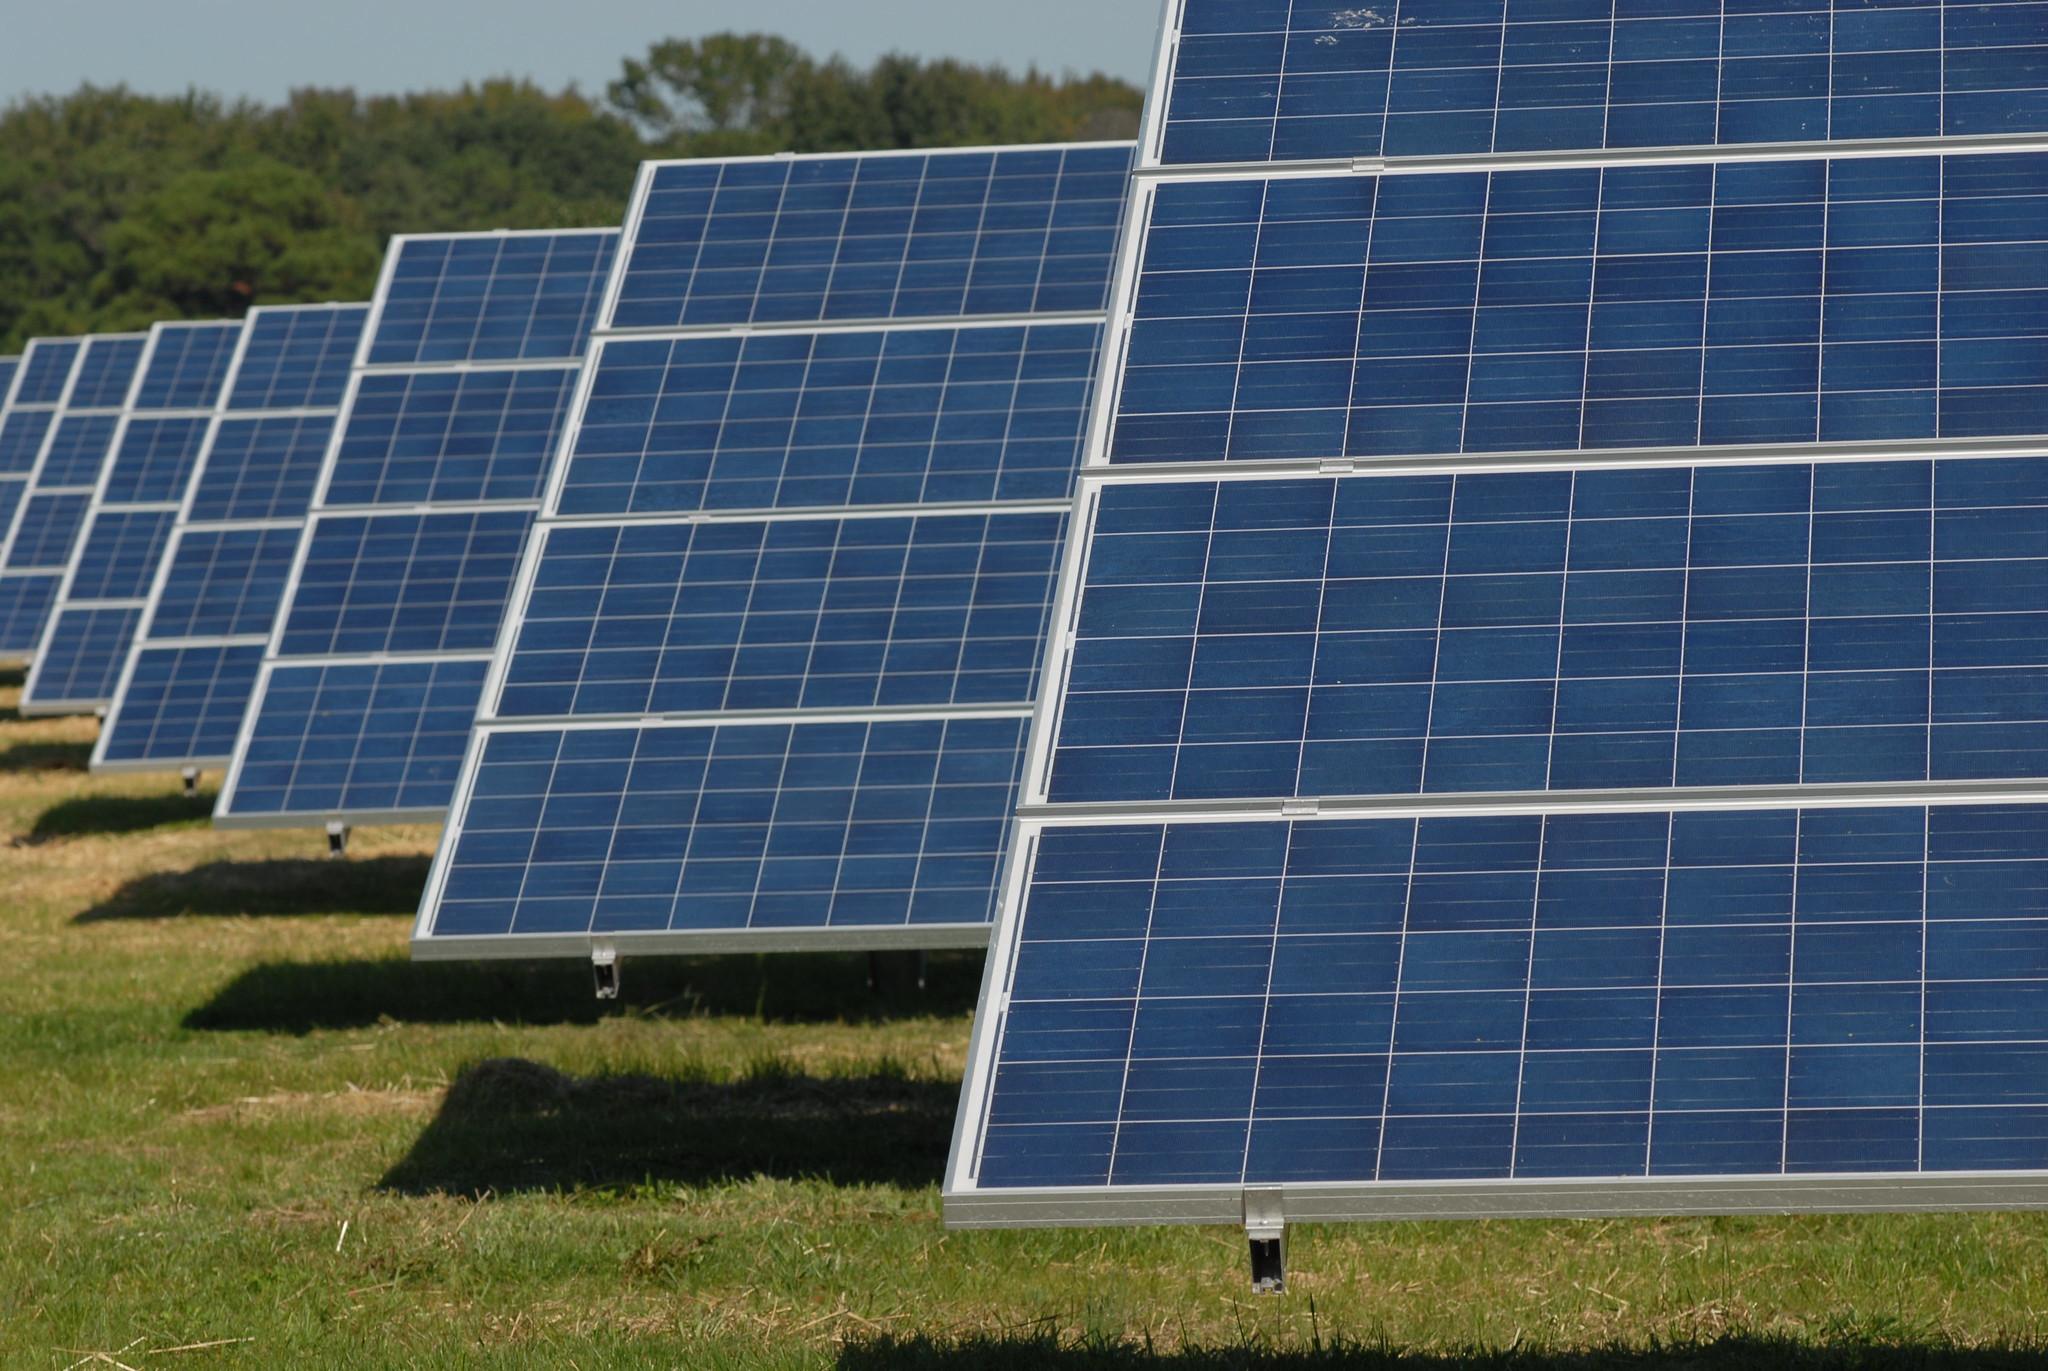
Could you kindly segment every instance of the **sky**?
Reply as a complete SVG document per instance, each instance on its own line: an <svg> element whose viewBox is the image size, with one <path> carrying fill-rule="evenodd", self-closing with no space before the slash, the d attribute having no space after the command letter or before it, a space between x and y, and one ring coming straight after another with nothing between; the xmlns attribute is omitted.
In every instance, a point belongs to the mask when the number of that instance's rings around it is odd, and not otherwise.
<svg viewBox="0 0 2048 1371"><path fill-rule="evenodd" d="M1097 69L1142 84L1151 59L1160 9L1158 0L63 0L59 3L9 5L0 52L0 104L39 94L63 93L87 82L165 95L194 89L274 103L296 86L350 86L369 94L451 87L500 74L527 77L550 89L574 83L599 96L625 56L643 54L652 41L735 29L780 33L820 56L837 53L860 65L890 50L1078 74Z"/></svg>

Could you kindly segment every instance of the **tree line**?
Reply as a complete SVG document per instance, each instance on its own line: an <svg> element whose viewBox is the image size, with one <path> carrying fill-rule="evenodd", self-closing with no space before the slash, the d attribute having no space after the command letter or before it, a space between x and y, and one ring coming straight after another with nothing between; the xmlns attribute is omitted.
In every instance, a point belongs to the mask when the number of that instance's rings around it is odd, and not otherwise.
<svg viewBox="0 0 2048 1371"><path fill-rule="evenodd" d="M237 317L253 304L367 299L391 233L610 225L619 222L638 162L650 158L1022 143L1135 136L1141 97L1135 88L1106 76L1064 77L892 55L864 68L813 57L785 39L753 33L660 42L624 68L602 97L496 80L445 92L366 97L349 90L299 90L277 107L195 93L164 99L106 87L20 101L0 112L0 352L15 351L28 336L137 329L164 318Z"/></svg>

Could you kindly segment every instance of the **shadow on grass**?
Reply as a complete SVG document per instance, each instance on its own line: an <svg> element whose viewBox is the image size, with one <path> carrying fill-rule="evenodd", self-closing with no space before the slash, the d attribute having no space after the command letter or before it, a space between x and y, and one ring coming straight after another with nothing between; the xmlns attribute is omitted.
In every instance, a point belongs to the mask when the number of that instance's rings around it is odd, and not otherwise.
<svg viewBox="0 0 2048 1371"><path fill-rule="evenodd" d="M213 862L181 872L150 873L125 883L106 900L76 915L75 922L196 916L294 916L342 913L412 915L416 910L431 861L426 856L389 856L344 862L288 859ZM167 813L202 818L211 813L209 806L174 796L157 801L134 801L138 805L160 803Z"/></svg>
<svg viewBox="0 0 2048 1371"><path fill-rule="evenodd" d="M1049 1337L1025 1335L946 1342L887 1338L845 1345L835 1365L838 1371L1137 1371L1147 1368L1176 1371L1907 1371L2002 1371L2048 1365L2042 1351L1869 1344L1810 1345L1765 1338L1734 1337L1662 1348L1542 1352L1408 1353L1389 1348L1338 1344L1311 1351L1268 1351L1252 1346L1155 1353L1143 1348L1109 1344L1063 1344Z"/></svg>
<svg viewBox="0 0 2048 1371"><path fill-rule="evenodd" d="M416 963L395 959L268 963L245 971L183 1020L187 1028L294 1033L364 1027L387 1021L418 1023L504 1022L533 1025L588 1024L616 1011L659 1018L738 1016L774 1022L870 1022L971 1013L979 987L981 953L947 953L932 956L926 990L890 983L879 993L869 988L867 960L859 955L798 955L630 960L624 965L616 1010L595 999L589 968L573 961L530 962Z"/></svg>
<svg viewBox="0 0 2048 1371"><path fill-rule="evenodd" d="M129 833L179 824L196 824L210 819L213 797L209 792L190 798L178 793L147 796L88 796L66 800L42 812L21 842L35 844L66 837Z"/></svg>
<svg viewBox="0 0 2048 1371"><path fill-rule="evenodd" d="M819 1078L776 1065L761 1066L738 1080L636 1076L576 1077L524 1059L494 1059L472 1065L457 1075L438 1114L408 1153L380 1182L381 1188L404 1193L502 1194L517 1191L625 1190L653 1181L693 1185L761 1175L922 1188L941 1177L958 1091L957 1083L915 1079L887 1070L861 1077Z"/></svg>
<svg viewBox="0 0 2048 1371"><path fill-rule="evenodd" d="M42 771L84 772L88 770L93 745L89 742L23 742L0 751L0 773L20 773ZM19 721L19 715L11 709L0 711L0 724Z"/></svg>

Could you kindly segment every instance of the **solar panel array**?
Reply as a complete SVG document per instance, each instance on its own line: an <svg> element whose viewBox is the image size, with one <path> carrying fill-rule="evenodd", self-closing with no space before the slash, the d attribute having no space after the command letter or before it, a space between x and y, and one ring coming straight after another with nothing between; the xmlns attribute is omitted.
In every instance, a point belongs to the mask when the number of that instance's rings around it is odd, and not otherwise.
<svg viewBox="0 0 2048 1371"><path fill-rule="evenodd" d="M0 430L0 466L26 475L0 543L0 660L27 661L35 651L49 621L148 340L145 334L31 340L26 350L12 405Z"/></svg>
<svg viewBox="0 0 2048 1371"><path fill-rule="evenodd" d="M91 712L108 707L126 662L174 522L208 435L243 328L241 322L159 323L152 328L112 443L112 455L100 470L71 559L25 683L20 708L25 715Z"/></svg>
<svg viewBox="0 0 2048 1371"><path fill-rule="evenodd" d="M367 316L367 305L257 306L247 317L243 340L224 385L221 412L213 419L179 507L94 752L94 770L200 769L226 766L251 697Z"/></svg>
<svg viewBox="0 0 2048 1371"><path fill-rule="evenodd" d="M421 957L589 955L601 944L627 950L974 945L985 942L1065 534L1133 149L1121 144L649 164L643 169L599 333L539 525L527 550L413 944Z"/></svg>
<svg viewBox="0 0 2048 1371"><path fill-rule="evenodd" d="M1529 7L1181 0L1164 44L1068 571L945 1193L951 1223L1244 1222L1257 1236L1305 1219L2048 1205L2048 918L2048 707L2042 658L2043 337L2047 31L2032 5Z"/></svg>
<svg viewBox="0 0 2048 1371"><path fill-rule="evenodd" d="M284 826L439 820L447 808L498 624L576 382L617 240L614 230L407 236L393 239L290 568L215 812L220 824ZM215 669L212 658L161 659L155 670L168 691L181 668L196 677Z"/></svg>

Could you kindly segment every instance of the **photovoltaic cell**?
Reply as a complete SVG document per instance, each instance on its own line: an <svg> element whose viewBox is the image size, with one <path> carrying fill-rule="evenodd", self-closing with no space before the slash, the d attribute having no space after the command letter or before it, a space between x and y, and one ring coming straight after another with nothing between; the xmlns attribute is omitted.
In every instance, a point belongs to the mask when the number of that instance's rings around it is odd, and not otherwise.
<svg viewBox="0 0 2048 1371"><path fill-rule="evenodd" d="M0 575L0 654L24 654L35 648L62 582L62 571L45 571L33 573Z"/></svg>
<svg viewBox="0 0 2048 1371"><path fill-rule="evenodd" d="M680 928L701 931L958 923L991 904L1020 762L1024 720L1010 718L512 731L489 733L437 931L448 936L583 934Z"/></svg>
<svg viewBox="0 0 2048 1371"><path fill-rule="evenodd" d="M100 510L93 521L79 554L65 598L69 601L136 599L146 596L175 519L174 510Z"/></svg>
<svg viewBox="0 0 2048 1371"><path fill-rule="evenodd" d="M498 717L700 713L726 711L1030 703L1064 529L1061 514L1022 513L682 525L568 526L550 530L509 661Z"/></svg>
<svg viewBox="0 0 2048 1371"><path fill-rule="evenodd" d="M2048 93L2039 74L2048 55L2048 6L2034 3L1953 4L1930 0L1841 9L1801 0L1757 6L1695 0L1637 8L1607 0L1544 6L1392 0L1370 6L1289 3L1285 0L1188 0L1182 15L1164 118L1163 161L1171 164L2001 134L2048 130Z"/></svg>
<svg viewBox="0 0 2048 1371"><path fill-rule="evenodd" d="M109 455L119 420L118 415L104 414L68 415L59 419L47 444L42 468L35 481L38 492L56 489L91 491Z"/></svg>
<svg viewBox="0 0 2048 1371"><path fill-rule="evenodd" d="M32 340L26 352L14 399L14 405L54 405L60 402L74 366L84 345L83 339L43 339Z"/></svg>
<svg viewBox="0 0 2048 1371"><path fill-rule="evenodd" d="M2048 267L2038 208L2048 204L2048 154L1664 166L1170 184L1160 188L1151 217L1110 455L1115 463L1972 437L2040 432L2048 375L2039 360Z"/></svg>
<svg viewBox="0 0 2048 1371"><path fill-rule="evenodd" d="M120 673L142 612L137 606L112 608L60 607L52 619L34 668L42 699L52 702L103 700L108 697Z"/></svg>
<svg viewBox="0 0 2048 1371"><path fill-rule="evenodd" d="M6 567L9 571L53 568L61 571L68 561L72 547L83 524L90 496L81 493L31 494L23 503L15 539L9 550Z"/></svg>
<svg viewBox="0 0 2048 1371"><path fill-rule="evenodd" d="M506 500L538 500L581 368L373 373L362 378L342 434L323 501L326 507Z"/></svg>
<svg viewBox="0 0 2048 1371"><path fill-rule="evenodd" d="M161 324L149 364L135 391L134 408L146 410L212 409L217 403L242 330L241 323Z"/></svg>
<svg viewBox="0 0 2048 1371"><path fill-rule="evenodd" d="M96 761L104 764L149 763L167 760L224 758L232 749L264 655L261 643L199 645L182 647L152 646L145 640L138 642L117 712L109 715Z"/></svg>
<svg viewBox="0 0 2048 1371"><path fill-rule="evenodd" d="M1085 324L613 341L598 348L590 399L562 485L558 511L566 515L1063 499L1070 494L1099 342L1099 326Z"/></svg>
<svg viewBox="0 0 2048 1371"><path fill-rule="evenodd" d="M11 390L15 378L19 371L23 359L17 357L0 357L0 400L4 400Z"/></svg>
<svg viewBox="0 0 2048 1371"><path fill-rule="evenodd" d="M524 510L316 516L306 533L304 558L278 641L281 657L488 650L493 642L532 515Z"/></svg>
<svg viewBox="0 0 2048 1371"><path fill-rule="evenodd" d="M370 366L576 358L593 326L618 234L606 230L575 233L454 235L400 239L365 357Z"/></svg>
<svg viewBox="0 0 2048 1371"><path fill-rule="evenodd" d="M1103 308L1132 150L1114 146L656 164L646 187L610 327L621 328L1099 311Z"/></svg>
<svg viewBox="0 0 2048 1371"><path fill-rule="evenodd" d="M223 522L302 517L310 503L336 420L330 414L256 417L228 417L221 419L192 492L188 515L193 522Z"/></svg>
<svg viewBox="0 0 2048 1371"><path fill-rule="evenodd" d="M47 409L17 410L9 412L0 424L0 472L25 475L31 471L54 419L54 411Z"/></svg>
<svg viewBox="0 0 2048 1371"><path fill-rule="evenodd" d="M66 404L68 409L121 409L125 404L146 344L146 337L97 337L88 341Z"/></svg>
<svg viewBox="0 0 2048 1371"><path fill-rule="evenodd" d="M231 411L333 408L340 404L368 312L367 305L268 308L252 313L247 326L249 334L240 366L232 382L226 408Z"/></svg>
<svg viewBox="0 0 2048 1371"><path fill-rule="evenodd" d="M124 429L114 452L99 499L103 505L118 505L175 502L181 499L208 431L209 420L198 417L156 418L134 417Z"/></svg>
<svg viewBox="0 0 2048 1371"><path fill-rule="evenodd" d="M179 537L145 627L146 639L188 639L255 635L269 636L300 537L297 526L187 529Z"/></svg>
<svg viewBox="0 0 2048 1371"><path fill-rule="evenodd" d="M458 770L488 663L480 659L336 665L272 665L251 709L234 789L236 814L343 814L415 812L428 819L444 813Z"/></svg>

